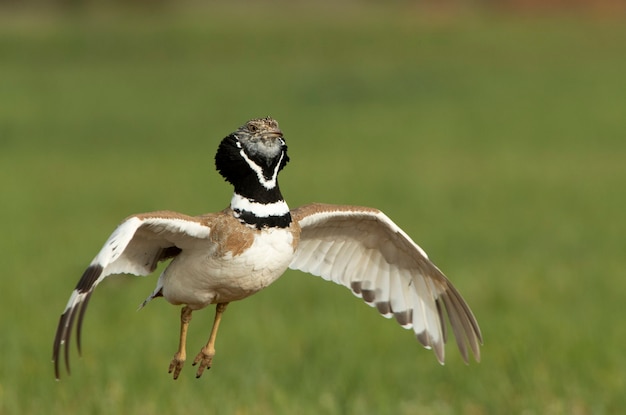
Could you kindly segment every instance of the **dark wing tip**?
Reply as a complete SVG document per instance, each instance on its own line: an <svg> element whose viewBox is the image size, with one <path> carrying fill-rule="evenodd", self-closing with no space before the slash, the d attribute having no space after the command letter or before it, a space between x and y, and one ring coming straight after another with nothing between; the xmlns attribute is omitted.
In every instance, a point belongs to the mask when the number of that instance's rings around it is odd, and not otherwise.
<svg viewBox="0 0 626 415"><path fill-rule="evenodd" d="M69 354L71 333L76 315L80 305L77 305L67 309L60 317L53 345L53 354L52 358L54 365L55 377L58 381L60 378L60 367L61 353L63 353L63 358L65 361L65 367L68 374L70 374Z"/></svg>
<svg viewBox="0 0 626 415"><path fill-rule="evenodd" d="M78 354L81 355L82 353L82 326L85 313L90 299L93 292L93 290L86 293L84 298L78 306L79 311L78 318L76 334L77 348Z"/></svg>
<svg viewBox="0 0 626 415"><path fill-rule="evenodd" d="M63 356L67 373L70 374L69 353L70 346L69 345L74 322L78 314L77 335L77 347L80 355L81 349L81 329L84 316L90 297L96 282L102 273L103 267L99 265L90 265L83 274L71 296L65 311L61 314L57 328L53 344L53 353L52 360L54 364L55 378L60 379L60 358L63 348Z"/></svg>
<svg viewBox="0 0 626 415"><path fill-rule="evenodd" d="M61 314L58 325L53 345L53 351L52 360L54 364L55 377L58 381L60 379L59 360L60 352L62 345L66 343L68 320L72 311L68 309L63 313Z"/></svg>
<svg viewBox="0 0 626 415"><path fill-rule="evenodd" d="M80 293L86 293L92 290L103 271L103 267L99 264L91 264L85 271L81 277L75 289L77 291Z"/></svg>

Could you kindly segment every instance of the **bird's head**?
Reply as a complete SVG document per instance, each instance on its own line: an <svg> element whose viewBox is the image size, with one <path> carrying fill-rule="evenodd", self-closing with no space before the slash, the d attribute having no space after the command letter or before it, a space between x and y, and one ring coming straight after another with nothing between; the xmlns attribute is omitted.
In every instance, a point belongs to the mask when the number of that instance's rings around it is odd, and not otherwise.
<svg viewBox="0 0 626 415"><path fill-rule="evenodd" d="M224 138L220 144L215 159L216 169L225 179L236 187L243 185L250 186L249 180L255 181L268 190L277 186L277 174L288 163L287 147L283 135L276 120L266 116L266 118L252 119Z"/></svg>

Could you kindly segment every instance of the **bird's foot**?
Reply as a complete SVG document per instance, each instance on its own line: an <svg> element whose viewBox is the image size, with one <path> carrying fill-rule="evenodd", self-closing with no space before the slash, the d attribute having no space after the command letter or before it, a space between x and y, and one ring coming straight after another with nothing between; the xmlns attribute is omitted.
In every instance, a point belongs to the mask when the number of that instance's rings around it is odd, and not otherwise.
<svg viewBox="0 0 626 415"><path fill-rule="evenodd" d="M215 350L211 351L206 348L202 348L201 350L195 358L193 364L193 366L199 365L196 375L196 379L197 378L201 377L205 369L210 369L214 355L215 355Z"/></svg>
<svg viewBox="0 0 626 415"><path fill-rule="evenodd" d="M169 366L168 374L169 373L173 373L173 378L175 381L178 377L181 371L183 366L186 359L185 355L180 353L176 353L173 358Z"/></svg>

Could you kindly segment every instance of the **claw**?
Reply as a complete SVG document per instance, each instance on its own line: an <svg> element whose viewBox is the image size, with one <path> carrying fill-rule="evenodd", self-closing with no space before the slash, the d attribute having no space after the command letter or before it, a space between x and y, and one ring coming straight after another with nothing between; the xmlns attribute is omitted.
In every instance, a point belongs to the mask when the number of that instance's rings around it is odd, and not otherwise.
<svg viewBox="0 0 626 415"><path fill-rule="evenodd" d="M199 363L200 364L197 371L196 378L200 378L204 371L211 368L213 358L215 354L214 349L212 352L206 349L207 348L202 348L201 350L195 358L192 365L195 366Z"/></svg>

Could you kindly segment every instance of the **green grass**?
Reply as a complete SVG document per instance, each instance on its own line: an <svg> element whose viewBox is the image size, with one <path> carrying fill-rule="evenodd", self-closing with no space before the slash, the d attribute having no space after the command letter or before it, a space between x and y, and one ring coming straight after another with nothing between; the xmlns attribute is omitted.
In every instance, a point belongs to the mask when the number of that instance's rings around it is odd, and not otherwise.
<svg viewBox="0 0 626 415"><path fill-rule="evenodd" d="M0 413L93 413L358 414L615 413L626 406L624 302L626 169L626 27L620 21L567 18L460 17L422 16L416 9L339 8L335 9L266 8L243 11L225 9L160 16L121 16L7 18L0 27L0 160L3 273L1 280ZM179 310L160 300L138 313L134 310L155 285L156 278L112 277L97 288L86 317L82 359L72 354L72 376L55 383L49 357L58 317L80 275L117 223L131 213L167 208L195 214L224 208L232 191L214 171L212 159L219 139L249 118L271 114L286 132L292 162L280 177L283 192L292 207L314 201L370 205L381 208L421 244L456 285L475 311L485 338L482 363L465 366L451 342L445 367L394 322L383 319L344 289L299 272L290 272L266 291L229 307L219 336L214 367L197 381L189 364L175 383L166 370L177 343ZM213 310L195 313L188 345L192 356L207 339Z"/></svg>

